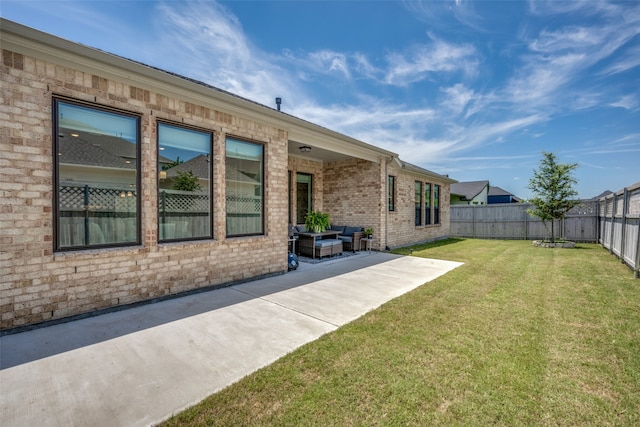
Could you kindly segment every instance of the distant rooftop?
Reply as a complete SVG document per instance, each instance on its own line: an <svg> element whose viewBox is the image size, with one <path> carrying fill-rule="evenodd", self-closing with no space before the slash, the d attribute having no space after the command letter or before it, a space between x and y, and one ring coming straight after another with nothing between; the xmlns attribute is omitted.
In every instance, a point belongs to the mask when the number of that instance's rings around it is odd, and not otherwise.
<svg viewBox="0 0 640 427"><path fill-rule="evenodd" d="M479 194L485 187L489 186L489 181L486 180L482 181L478 181L462 182L451 184L450 189L450 193L455 195L464 196L467 200L471 200Z"/></svg>

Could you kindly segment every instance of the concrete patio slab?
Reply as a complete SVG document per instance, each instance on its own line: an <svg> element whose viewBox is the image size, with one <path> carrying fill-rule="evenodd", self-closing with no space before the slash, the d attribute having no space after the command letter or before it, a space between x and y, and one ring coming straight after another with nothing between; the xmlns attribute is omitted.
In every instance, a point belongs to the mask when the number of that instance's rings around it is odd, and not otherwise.
<svg viewBox="0 0 640 427"><path fill-rule="evenodd" d="M0 423L3 427L18 426L140 426L153 425L194 404L297 348L361 316L367 312L461 265L455 262L399 256L376 252L318 264L302 264L298 270L283 275L216 290L191 295L7 336L0 337Z"/></svg>

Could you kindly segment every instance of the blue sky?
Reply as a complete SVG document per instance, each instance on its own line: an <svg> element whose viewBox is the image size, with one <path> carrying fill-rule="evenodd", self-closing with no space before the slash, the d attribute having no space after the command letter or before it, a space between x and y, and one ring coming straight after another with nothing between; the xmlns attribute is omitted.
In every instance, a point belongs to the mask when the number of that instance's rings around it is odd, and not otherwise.
<svg viewBox="0 0 640 427"><path fill-rule="evenodd" d="M580 164L575 174L579 196L589 199L605 190L617 191L640 180L640 2L594 1L302 1L67 1L1 0L2 17L77 42L194 78L274 108L274 97L283 97L282 111L400 154L401 159L462 181L487 180L525 199L532 195L527 185L545 150L555 152L561 162Z"/></svg>

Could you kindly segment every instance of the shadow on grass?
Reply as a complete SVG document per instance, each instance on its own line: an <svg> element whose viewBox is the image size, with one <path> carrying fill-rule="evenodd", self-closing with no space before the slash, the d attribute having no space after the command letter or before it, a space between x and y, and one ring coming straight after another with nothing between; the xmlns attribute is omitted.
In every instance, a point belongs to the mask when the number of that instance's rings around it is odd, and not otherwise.
<svg viewBox="0 0 640 427"><path fill-rule="evenodd" d="M599 250L603 249L603 247L597 244L590 244L584 243L586 244L577 243L574 249L583 250Z"/></svg>
<svg viewBox="0 0 640 427"><path fill-rule="evenodd" d="M462 242L466 239L460 238L447 238L449 239L440 240L421 244L400 248L392 250L391 253L395 254L406 255L410 255L414 252L422 251L426 249L440 247Z"/></svg>

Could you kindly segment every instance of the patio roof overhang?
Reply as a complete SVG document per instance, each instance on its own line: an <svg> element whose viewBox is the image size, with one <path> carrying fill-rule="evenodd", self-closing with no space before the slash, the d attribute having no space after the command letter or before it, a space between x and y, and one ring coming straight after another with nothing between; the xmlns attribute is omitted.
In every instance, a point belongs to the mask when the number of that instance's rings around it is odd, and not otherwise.
<svg viewBox="0 0 640 427"><path fill-rule="evenodd" d="M350 158L357 158L379 163L399 157L395 153L379 148L331 130L297 118L298 122L289 128L289 142L288 151L290 156L306 158L319 161L329 161ZM300 147L305 146L311 147L311 151L307 153L301 153Z"/></svg>

